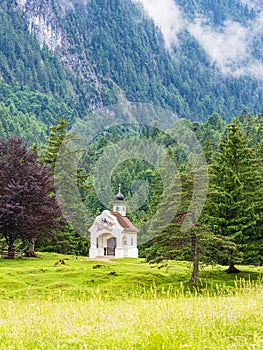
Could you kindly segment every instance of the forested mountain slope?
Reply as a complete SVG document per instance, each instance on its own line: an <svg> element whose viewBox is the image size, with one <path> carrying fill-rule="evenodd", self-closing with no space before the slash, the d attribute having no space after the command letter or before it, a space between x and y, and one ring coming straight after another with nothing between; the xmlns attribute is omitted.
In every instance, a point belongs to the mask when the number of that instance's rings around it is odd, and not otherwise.
<svg viewBox="0 0 263 350"><path fill-rule="evenodd" d="M0 104L1 121L0 132L10 132L20 120L19 112L29 116L33 124L39 122L41 130L63 114L71 119L75 116L84 117L89 110L116 103L121 99L151 103L171 109L180 116L196 120L204 120L215 111L228 121L244 109L256 114L261 110L263 98L262 80L248 70L241 74L236 73L226 64L228 71L222 74L222 62L218 63L204 43L205 38L197 30L197 22L203 24L205 18L206 22L201 29L211 28L218 34L227 21L232 21L234 30L237 23L249 24L252 20L256 23L262 6L255 1L255 6L248 6L245 1L190 1L178 0L173 3L183 16L174 19L173 27L183 19L184 23L176 35L176 40L168 47L166 34L156 21L138 1L124 0L81 0L77 1L27 0L0 1L0 75L1 79ZM262 63L262 53L259 45L262 38L254 34L251 49L260 67ZM14 124L4 122L6 111L12 103L17 113L11 112L11 119L15 120ZM230 49L226 41L226 50Z"/></svg>

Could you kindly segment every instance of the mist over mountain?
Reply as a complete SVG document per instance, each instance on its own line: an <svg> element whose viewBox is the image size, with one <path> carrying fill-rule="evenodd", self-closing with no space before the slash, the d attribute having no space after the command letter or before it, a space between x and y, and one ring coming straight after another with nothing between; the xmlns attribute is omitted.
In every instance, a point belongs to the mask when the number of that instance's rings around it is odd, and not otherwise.
<svg viewBox="0 0 263 350"><path fill-rule="evenodd" d="M229 1L221 1L211 2L207 1L193 2L189 2L182 0L165 0L161 2L157 0L142 0L143 6L150 17L159 25L164 36L167 47L174 50L176 55L176 48L180 46L180 33L187 31L198 43L205 51L211 63L215 63L219 70L225 75L231 74L234 77L250 76L256 79L263 80L262 43L263 19L263 3L258 1L248 1L244 0L231 2L231 7Z"/></svg>
<svg viewBox="0 0 263 350"><path fill-rule="evenodd" d="M227 121L245 109L254 114L259 113L263 105L263 61L262 42L263 8L261 1L231 0L209 1L165 0L161 2L156 0L77 0L73 1L61 0L55 2L51 0L0 1L0 106L1 118L0 131L2 135L18 127L22 114L28 125L28 130L21 130L21 134L29 132L33 119L36 130L39 124L41 130L52 123L63 114L72 119L77 116L84 117L88 111L125 100L151 103L170 109L179 116L194 120L205 120L214 112L218 113ZM11 117L9 123L3 116L7 114Z"/></svg>

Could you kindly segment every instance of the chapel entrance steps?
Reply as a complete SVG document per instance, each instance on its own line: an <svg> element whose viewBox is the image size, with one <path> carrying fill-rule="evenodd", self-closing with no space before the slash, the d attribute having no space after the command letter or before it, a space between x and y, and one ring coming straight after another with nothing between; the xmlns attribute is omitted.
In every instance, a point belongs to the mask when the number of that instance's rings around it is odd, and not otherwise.
<svg viewBox="0 0 263 350"><path fill-rule="evenodd" d="M98 260L105 261L109 261L115 258L113 255L111 256L97 256L97 257L90 259L93 260Z"/></svg>

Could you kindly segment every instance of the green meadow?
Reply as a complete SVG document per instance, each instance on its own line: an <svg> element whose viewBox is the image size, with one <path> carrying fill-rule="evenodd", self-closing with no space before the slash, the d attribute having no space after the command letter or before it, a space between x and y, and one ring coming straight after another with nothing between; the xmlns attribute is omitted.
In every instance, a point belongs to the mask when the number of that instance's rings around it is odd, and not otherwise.
<svg viewBox="0 0 263 350"><path fill-rule="evenodd" d="M160 269L145 263L143 259L117 259L109 261L97 261L82 257L69 256L47 253L38 253L39 258L9 260L0 258L0 349L113 349L197 349L263 349L263 267L238 266L242 272L237 275L225 275L223 266L211 266L201 269L199 281L195 286L189 283L191 268L188 262L172 262L165 268ZM60 259L64 259L65 265L54 265Z"/></svg>

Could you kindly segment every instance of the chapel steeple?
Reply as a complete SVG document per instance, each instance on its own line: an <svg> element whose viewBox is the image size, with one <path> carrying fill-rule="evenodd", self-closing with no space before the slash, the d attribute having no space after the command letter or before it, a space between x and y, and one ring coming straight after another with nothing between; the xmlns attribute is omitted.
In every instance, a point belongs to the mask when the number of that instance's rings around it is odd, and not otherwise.
<svg viewBox="0 0 263 350"><path fill-rule="evenodd" d="M121 214L121 216L126 216L126 207L124 203L123 204L124 196L121 192L121 186L119 183L119 188L118 192L115 197L115 202L113 206L113 211Z"/></svg>

